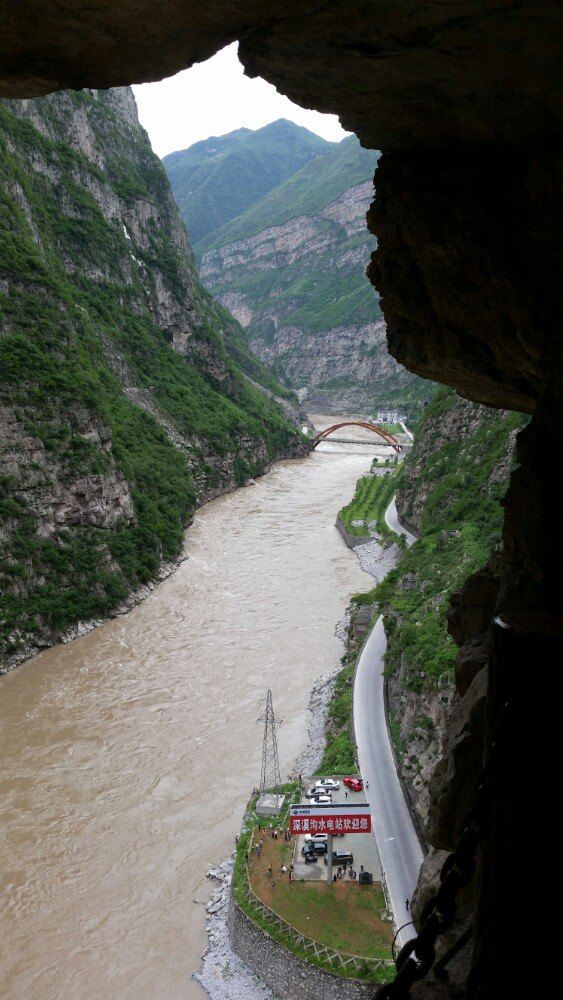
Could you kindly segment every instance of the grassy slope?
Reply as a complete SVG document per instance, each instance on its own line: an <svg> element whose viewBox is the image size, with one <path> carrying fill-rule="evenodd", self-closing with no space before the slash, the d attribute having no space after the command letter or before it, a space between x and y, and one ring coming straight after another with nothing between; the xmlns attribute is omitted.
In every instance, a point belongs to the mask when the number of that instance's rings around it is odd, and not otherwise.
<svg viewBox="0 0 563 1000"><path fill-rule="evenodd" d="M380 537L387 538L391 533L385 522L384 515L396 489L394 475L389 472L382 475L366 476L358 480L353 500L339 511L338 518L344 525L350 535L367 539L372 537L368 526L372 522L376 522L376 531ZM361 521L361 524L355 524L356 521Z"/></svg>
<svg viewBox="0 0 563 1000"><path fill-rule="evenodd" d="M352 694L356 660L352 637L350 633L347 642L347 651L341 660L342 668L338 674L328 710L326 727L327 739L322 761L318 770L318 774L353 775L357 773L355 746L352 730Z"/></svg>
<svg viewBox="0 0 563 1000"><path fill-rule="evenodd" d="M58 462L64 479L105 473L111 459L81 433L85 420L110 430L113 459L130 484L137 522L114 531L93 527L59 531L42 538L21 482L9 476L3 480L1 515L5 541L0 622L5 651L13 651L26 635L31 639L41 624L60 631L76 621L107 613L132 588L154 576L161 561L178 555L183 529L197 502L194 476L185 459L171 444L155 419L131 403L109 366L103 339L116 345L140 387L146 387L182 432L201 443L193 452L198 475L212 488L218 473L205 461L205 454L226 455L236 451L241 438L265 443L271 458L295 436L279 411L241 376L223 346L220 312L210 303L196 337L223 358L230 375L227 394L174 351L147 309L138 308L145 292L135 271L132 285L124 284L121 261L130 254L121 224L107 221L88 189L88 183L107 183L133 206L136 198L168 191L167 176L148 145L138 152L138 132L129 133L101 98L94 107L90 95L75 94L72 99L78 108L85 102L104 137L117 143L106 175L63 141L44 137L30 123L13 114L8 102L0 106L0 277L7 281L0 294L2 401L14 411L25 430L43 444L48 462ZM160 270L171 292L180 287L190 259L180 260L165 231L159 230L144 255L146 267ZM262 470L241 457L234 464L238 482ZM62 179L56 183L31 166L37 156ZM20 188L32 212L35 233L12 191ZM36 103L48 121L55 105L46 98ZM100 269L104 277L86 277ZM202 303L208 295L200 289Z"/></svg>
<svg viewBox="0 0 563 1000"><path fill-rule="evenodd" d="M164 165L175 193L175 197L193 244L206 238L229 220L243 212L310 160L328 150L331 144L322 138L291 122L281 119L255 131L241 129L223 136L210 138L164 157Z"/></svg>

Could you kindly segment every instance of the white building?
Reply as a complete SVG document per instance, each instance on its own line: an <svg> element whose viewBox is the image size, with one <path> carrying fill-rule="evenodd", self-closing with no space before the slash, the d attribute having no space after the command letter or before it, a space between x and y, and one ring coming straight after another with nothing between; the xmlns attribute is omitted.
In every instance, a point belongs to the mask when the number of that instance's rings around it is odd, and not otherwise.
<svg viewBox="0 0 563 1000"><path fill-rule="evenodd" d="M398 411L379 411L375 418L375 423L382 424L400 424L405 420L405 416L400 414Z"/></svg>

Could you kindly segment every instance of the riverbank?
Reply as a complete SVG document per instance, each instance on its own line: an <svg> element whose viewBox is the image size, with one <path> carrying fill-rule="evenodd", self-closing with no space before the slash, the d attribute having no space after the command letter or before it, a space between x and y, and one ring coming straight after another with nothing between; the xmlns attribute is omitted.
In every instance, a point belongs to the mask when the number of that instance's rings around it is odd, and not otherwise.
<svg viewBox="0 0 563 1000"><path fill-rule="evenodd" d="M57 645L66 645L85 635L113 619L126 615L154 592L156 588L178 570L181 565L190 557L184 552L175 560L162 564L156 577L129 594L123 601L104 616L77 623L66 631L57 641L24 646L15 654L0 665L0 675L4 675L12 671L45 650L51 649Z"/></svg>
<svg viewBox="0 0 563 1000"><path fill-rule="evenodd" d="M186 533L192 526L196 512L212 501L256 484L256 479L250 479L241 485L226 483L223 488L215 488L200 498L196 505L194 513L184 528L182 550L175 559L161 563L157 573L151 580L132 591L117 605L109 610L103 615L83 621L78 621L59 636L53 635L52 640L44 639L26 643L14 653L4 658L0 665L0 676L9 673L27 661L44 651L60 644L66 645L85 635L109 621L126 615L145 600L166 580L176 572L189 557L186 551ZM255 474L258 480L271 471L275 462ZM307 455L299 454L294 456L280 456L277 461L291 461L294 457L297 461Z"/></svg>
<svg viewBox="0 0 563 1000"><path fill-rule="evenodd" d="M212 1000L272 1000L273 994L232 950L228 929L228 913L234 864L234 855L207 873L209 879L217 883L217 887L212 893L206 908L207 915L206 926L208 944L203 954L201 967L193 976Z"/></svg>

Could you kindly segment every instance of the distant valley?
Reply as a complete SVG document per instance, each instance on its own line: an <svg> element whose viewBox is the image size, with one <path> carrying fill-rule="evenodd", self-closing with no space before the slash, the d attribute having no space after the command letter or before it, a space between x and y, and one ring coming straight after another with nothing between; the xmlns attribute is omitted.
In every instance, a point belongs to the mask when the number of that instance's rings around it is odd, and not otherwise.
<svg viewBox="0 0 563 1000"><path fill-rule="evenodd" d="M233 314L245 330L250 346L311 408L331 412L373 412L381 406L396 406L415 417L433 387L397 364L387 351L385 325L376 295L364 272L376 243L365 226L365 215L373 196L372 179L378 154L363 149L354 135L332 144L293 123L281 120L254 132L245 129L200 143L164 158L164 164L199 263L201 279L211 293ZM213 212L208 212L208 200L213 200Z"/></svg>

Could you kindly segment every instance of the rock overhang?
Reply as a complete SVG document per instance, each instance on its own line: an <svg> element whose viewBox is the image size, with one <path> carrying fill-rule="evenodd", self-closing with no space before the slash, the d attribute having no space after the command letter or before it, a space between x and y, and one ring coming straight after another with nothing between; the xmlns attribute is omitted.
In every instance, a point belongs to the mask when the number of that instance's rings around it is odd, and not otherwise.
<svg viewBox="0 0 563 1000"><path fill-rule="evenodd" d="M557 78L560 55L557 5L514 2L467 3L431 4L413 0L366 0L319 4L311 0L226 0L219 6L204 1L160 0L156 18L154 0L132 0L118 5L102 0L94 6L82 0L71 4L48 0L25 0L16 7L7 3L0 45L0 94L9 97L34 97L57 89L104 88L161 79L206 59L231 42L239 40L239 55L249 76L261 75L298 104L339 115L347 129L356 133L367 147L389 149L448 146L464 143L517 144L561 135L562 100Z"/></svg>
<svg viewBox="0 0 563 1000"><path fill-rule="evenodd" d="M161 0L156 18L152 0L129 0L124 4L28 0L8 9L0 39L0 94L30 98L58 88L109 87L161 78L207 58L235 39L247 74L262 76L299 105L337 114L345 128L356 133L365 147L384 150L376 175L377 199L368 221L379 245L368 275L381 293L391 353L412 372L449 384L474 401L532 412L547 388L559 391L563 359L557 328L561 307L555 274L561 262L553 207L559 197L557 149L561 139L563 96L559 82L560 42L557 6L527 0L432 4L411 0L369 0L320 4L311 0L226 0L220 6L201 1Z"/></svg>

